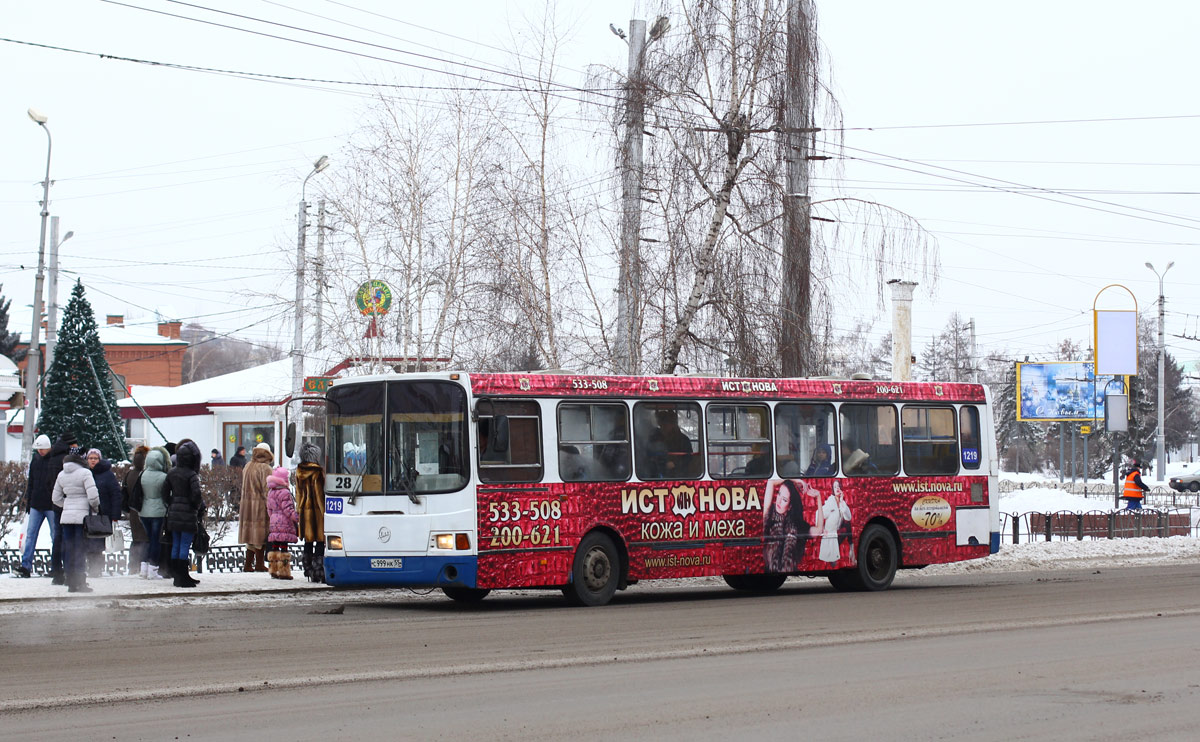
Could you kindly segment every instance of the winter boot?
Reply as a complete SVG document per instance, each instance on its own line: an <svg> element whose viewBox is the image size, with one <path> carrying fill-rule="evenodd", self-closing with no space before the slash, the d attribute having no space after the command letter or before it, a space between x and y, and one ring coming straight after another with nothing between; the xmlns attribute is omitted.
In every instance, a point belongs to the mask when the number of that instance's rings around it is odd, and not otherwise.
<svg viewBox="0 0 1200 742"><path fill-rule="evenodd" d="M164 579L163 570L162 565L157 565L147 562L146 564L146 575L147 579L154 580Z"/></svg>
<svg viewBox="0 0 1200 742"><path fill-rule="evenodd" d="M272 579L278 579L278 559L279 555L278 552L272 551L266 553L266 560L268 567L268 573Z"/></svg>
<svg viewBox="0 0 1200 742"><path fill-rule="evenodd" d="M187 575L187 561L171 559L170 562L170 568L173 578L173 586L180 588L195 588L195 583L190 580Z"/></svg>
<svg viewBox="0 0 1200 742"><path fill-rule="evenodd" d="M150 566L148 562L140 562L138 576L143 579L147 579L149 575L149 570Z"/></svg>
<svg viewBox="0 0 1200 742"><path fill-rule="evenodd" d="M246 573L255 572L255 563L254 550L247 547L245 551L245 557L242 571Z"/></svg>
<svg viewBox="0 0 1200 742"><path fill-rule="evenodd" d="M191 567L193 566L190 559L181 560L183 565L183 572L186 579L196 585L200 582L197 578L192 576ZM197 560L195 572L198 574L200 570L199 563Z"/></svg>
<svg viewBox="0 0 1200 742"><path fill-rule="evenodd" d="M279 560L277 570L277 575L278 579L287 580L292 580L293 576L291 570L291 556L290 552L279 552Z"/></svg>
<svg viewBox="0 0 1200 742"><path fill-rule="evenodd" d="M315 553L313 557L313 570L309 580L315 583L324 583L325 579L324 565L323 561L325 544L317 541Z"/></svg>
<svg viewBox="0 0 1200 742"><path fill-rule="evenodd" d="M311 580L312 570L313 544L312 540L305 540L303 545L302 560L302 571L304 577Z"/></svg>
<svg viewBox="0 0 1200 742"><path fill-rule="evenodd" d="M67 576L65 580L69 593L90 593L94 590L86 583L86 573L75 573Z"/></svg>

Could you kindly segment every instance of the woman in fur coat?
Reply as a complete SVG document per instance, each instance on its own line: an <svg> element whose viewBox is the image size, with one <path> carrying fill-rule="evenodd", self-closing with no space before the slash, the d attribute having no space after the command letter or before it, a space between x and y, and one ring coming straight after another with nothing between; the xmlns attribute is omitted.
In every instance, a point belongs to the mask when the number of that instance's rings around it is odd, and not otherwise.
<svg viewBox="0 0 1200 742"><path fill-rule="evenodd" d="M244 466L239 515L239 543L246 545L246 557L243 572L267 571L264 560L263 548L267 540L268 526L267 497L267 480L272 471L273 456L269 446L265 443L259 443L252 451L251 461Z"/></svg>
<svg viewBox="0 0 1200 742"><path fill-rule="evenodd" d="M276 467L268 478L267 508L269 517L269 531L267 535L268 551L267 557L271 578L291 580L289 544L294 543L298 540L297 525L299 521L299 515L296 510L289 484L289 471L284 467Z"/></svg>
<svg viewBox="0 0 1200 742"><path fill-rule="evenodd" d="M324 544L323 518L325 506L324 493L324 472L319 462L321 452L318 446L306 442L300 449L301 462L296 469L296 484L297 508L300 514L299 535L304 541L304 574L311 582L324 583L324 570L323 566Z"/></svg>

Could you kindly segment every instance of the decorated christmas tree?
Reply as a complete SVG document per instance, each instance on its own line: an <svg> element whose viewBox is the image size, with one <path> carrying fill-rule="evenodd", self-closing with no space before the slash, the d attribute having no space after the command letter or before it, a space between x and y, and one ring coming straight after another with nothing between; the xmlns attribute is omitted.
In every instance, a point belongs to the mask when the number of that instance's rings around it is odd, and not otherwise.
<svg viewBox="0 0 1200 742"><path fill-rule="evenodd" d="M43 378L41 410L37 423L38 432L47 434L53 441L66 432L73 432L82 448L98 448L106 458L119 461L127 458L115 393L111 384L111 374L98 333L93 310L85 298L82 284L77 282L64 312L55 347L53 363Z"/></svg>

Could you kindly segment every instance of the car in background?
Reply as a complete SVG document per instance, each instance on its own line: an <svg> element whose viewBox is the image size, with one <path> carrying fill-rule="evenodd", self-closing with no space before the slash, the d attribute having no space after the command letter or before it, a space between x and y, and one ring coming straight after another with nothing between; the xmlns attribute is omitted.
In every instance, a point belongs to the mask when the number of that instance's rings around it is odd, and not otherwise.
<svg viewBox="0 0 1200 742"><path fill-rule="evenodd" d="M1169 477L1168 483L1171 488L1180 492L1188 491L1193 492L1200 492L1200 466L1180 474Z"/></svg>

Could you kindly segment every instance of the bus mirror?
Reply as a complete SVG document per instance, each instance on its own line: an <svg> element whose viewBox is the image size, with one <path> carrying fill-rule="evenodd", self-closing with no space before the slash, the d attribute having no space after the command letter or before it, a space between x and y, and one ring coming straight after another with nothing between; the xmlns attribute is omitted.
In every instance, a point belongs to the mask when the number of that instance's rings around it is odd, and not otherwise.
<svg viewBox="0 0 1200 742"><path fill-rule="evenodd" d="M296 422L292 422L287 425L285 436L285 454L288 458L292 457L295 451L296 441Z"/></svg>
<svg viewBox="0 0 1200 742"><path fill-rule="evenodd" d="M509 418L505 415L498 415L492 419L491 432L490 436L491 440L489 448L496 453L503 453L508 451L509 445Z"/></svg>

